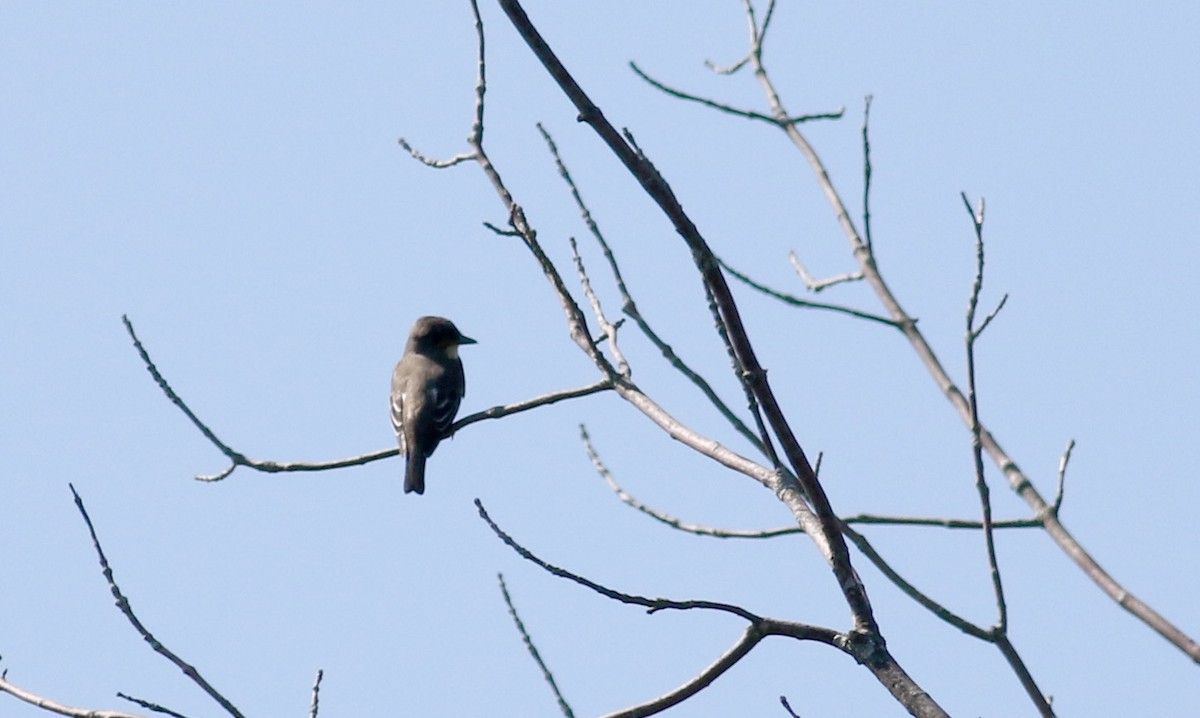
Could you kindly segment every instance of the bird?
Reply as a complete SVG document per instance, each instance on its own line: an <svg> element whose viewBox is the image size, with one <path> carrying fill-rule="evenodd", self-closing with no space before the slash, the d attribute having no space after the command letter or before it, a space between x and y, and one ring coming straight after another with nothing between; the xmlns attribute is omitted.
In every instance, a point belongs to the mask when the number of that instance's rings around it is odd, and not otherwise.
<svg viewBox="0 0 1200 718"><path fill-rule="evenodd" d="M438 444L449 432L465 392L465 376L458 350L461 345L476 344L476 340L462 334L451 320L437 316L423 316L414 322L403 356L396 366L392 376L391 391L391 418L401 455L406 457L404 493L424 494L426 459L433 454Z"/></svg>

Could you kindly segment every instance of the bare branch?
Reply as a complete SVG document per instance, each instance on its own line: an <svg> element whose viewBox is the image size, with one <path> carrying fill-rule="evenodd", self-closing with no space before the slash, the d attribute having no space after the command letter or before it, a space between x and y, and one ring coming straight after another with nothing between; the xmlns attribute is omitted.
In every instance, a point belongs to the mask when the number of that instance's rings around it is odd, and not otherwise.
<svg viewBox="0 0 1200 718"><path fill-rule="evenodd" d="M309 714L309 718L318 718L319 708L319 696L321 684L323 677L323 669L318 669L312 688Z"/></svg>
<svg viewBox="0 0 1200 718"><path fill-rule="evenodd" d="M678 688L654 700L619 711L607 714L602 718L641 718L659 713L682 702L704 689L751 651L766 635L759 628L757 624L753 623L747 627L738 641L712 664L703 670L699 675Z"/></svg>
<svg viewBox="0 0 1200 718"><path fill-rule="evenodd" d="M600 301L592 286L576 242L575 238L571 237L569 241L582 288L592 308L593 312L616 361L617 369L621 376L628 378L631 372L629 365L618 345L617 326L608 320L604 312Z"/></svg>
<svg viewBox="0 0 1200 718"><path fill-rule="evenodd" d="M872 174L872 166L870 158L869 121L872 96L867 94L864 104L862 131L863 160L864 164L863 175L863 208L862 217L865 247L868 252L873 252L869 203Z"/></svg>
<svg viewBox="0 0 1200 718"><path fill-rule="evenodd" d="M999 633L995 638L995 643L1018 678L1026 692L1043 718L1053 718L1055 714L1049 701L1037 685L1028 668L1011 643L1006 633Z"/></svg>
<svg viewBox="0 0 1200 718"><path fill-rule="evenodd" d="M123 699L134 703L150 711L170 716L173 718L188 718L185 715L173 710L159 704L128 695L118 691L117 696Z"/></svg>
<svg viewBox="0 0 1200 718"><path fill-rule="evenodd" d="M659 350L667 361L697 387L738 433L763 452L762 442L717 394L710 384L701 376L689 367L655 331L641 313L624 279L614 253L593 217L558 150L557 145L547 130L539 122L538 127L554 159L560 175L567 185L585 224L600 247L609 267L623 301L623 312L632 319L642 332Z"/></svg>
<svg viewBox="0 0 1200 718"><path fill-rule="evenodd" d="M899 329L903 329L901 321L839 305L807 300L770 288L754 280L747 275L732 268L723 260L718 259L719 265L737 279L760 292L793 306L838 312L862 319L879 323ZM915 319L906 320L915 323Z"/></svg>
<svg viewBox="0 0 1200 718"><path fill-rule="evenodd" d="M842 274L826 279L818 280L813 277L799 259L796 253L793 251L789 253L789 259L794 269L800 277L808 290L817 293L827 288L843 283L863 280L863 274L859 272ZM778 300L781 296L774 295ZM892 320L886 320L889 324Z"/></svg>
<svg viewBox="0 0 1200 718"><path fill-rule="evenodd" d="M982 444L994 463L1004 474L1012 490L1022 497L1037 516L1045 521L1044 528L1056 543L1103 592L1195 661L1200 664L1200 644L1134 595L1105 571L1064 526L1029 478L985 426L980 426ZM780 127L807 160L831 206L867 281L872 287L892 318L893 325L902 331L942 392L966 424L970 426L970 408L963 394L949 375L910 315L906 312L880 273L873 252L859 234L822 160L795 124ZM752 53L746 60L754 65L755 74L771 106L773 117L788 117L787 112L760 57Z"/></svg>
<svg viewBox="0 0 1200 718"><path fill-rule="evenodd" d="M540 653L533 642L511 599L503 574L497 574L498 579L503 599L528 651L541 671L545 680L552 690L558 703L560 710L566 718L573 718L574 714L561 692L552 674L541 657Z"/></svg>
<svg viewBox="0 0 1200 718"><path fill-rule="evenodd" d="M7 671L0 675L0 693L6 693L22 701L51 713L76 718L144 718L140 716L119 711L101 710L78 708L61 704L20 688L7 681Z"/></svg>
<svg viewBox="0 0 1200 718"><path fill-rule="evenodd" d="M975 316L983 284L985 261L983 234L984 202L980 200L978 213L973 213L967 196L963 192L962 199L972 217L974 227L976 254L976 271L968 304L966 319L965 343L968 380L968 399L972 437L972 454L976 487L980 501L986 553L998 612L998 619L994 631L1001 636L1007 633L1007 606L1000 572L996 555L989 487L985 478L976 378L975 344L983 327L975 328Z"/></svg>
<svg viewBox="0 0 1200 718"><path fill-rule="evenodd" d="M801 718L791 707L786 697L781 695L779 701L780 699L781 704L788 713L791 718Z"/></svg>
<svg viewBox="0 0 1200 718"><path fill-rule="evenodd" d="M1063 502L1066 472L1075 444L1075 440L1071 438L1059 462L1057 490L1052 507L1053 514L1057 516Z"/></svg>
<svg viewBox="0 0 1200 718"><path fill-rule="evenodd" d="M204 679L195 668L180 658L151 634L133 612L130 604L115 581L112 570L103 551L91 520L81 498L73 486L69 485L77 508L81 514L87 527L102 568L102 572L116 601L117 607L152 649L169 660L234 718L244 718L240 711Z"/></svg>
<svg viewBox="0 0 1200 718"><path fill-rule="evenodd" d="M474 500L480 516L503 542L524 558L555 576L569 580L588 588L606 597L623 603L645 607L651 613L663 610L675 610L706 609L733 614L752 622L761 621L760 617L736 605L702 600L679 601L662 598L650 598L621 592L611 589L565 569L547 563L519 544L492 520L479 499Z"/></svg>
<svg viewBox="0 0 1200 718"><path fill-rule="evenodd" d="M832 112L810 114L783 118L782 119L754 111L741 109L711 99L690 94L668 86L649 76L635 62L629 62L630 68L643 80L655 88L673 97L684 100L694 102L725 113L745 118L764 122L777 126L803 123L816 120L839 119L844 115L844 107Z"/></svg>

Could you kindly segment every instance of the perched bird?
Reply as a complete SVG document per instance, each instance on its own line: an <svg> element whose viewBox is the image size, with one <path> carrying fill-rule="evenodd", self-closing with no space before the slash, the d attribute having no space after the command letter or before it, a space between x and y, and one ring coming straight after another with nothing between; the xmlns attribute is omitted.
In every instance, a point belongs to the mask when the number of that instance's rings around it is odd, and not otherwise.
<svg viewBox="0 0 1200 718"><path fill-rule="evenodd" d="M460 345L475 344L476 340L463 335L450 320L435 316L425 316L417 320L412 329L402 358L393 372L391 388L391 419L399 444L400 454L407 457L404 491L422 494L425 486L424 475L426 461L450 429L465 392L465 377L458 351Z"/></svg>

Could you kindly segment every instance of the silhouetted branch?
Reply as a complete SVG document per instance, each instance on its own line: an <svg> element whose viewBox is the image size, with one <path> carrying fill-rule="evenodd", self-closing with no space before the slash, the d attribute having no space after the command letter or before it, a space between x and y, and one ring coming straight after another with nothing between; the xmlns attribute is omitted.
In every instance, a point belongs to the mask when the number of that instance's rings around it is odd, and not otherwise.
<svg viewBox="0 0 1200 718"><path fill-rule="evenodd" d="M573 711L562 694L551 672L545 663L533 642L511 599L503 574L497 574L498 579L503 599L528 651L541 671L545 680L550 687L555 696L561 712L568 718L574 718Z"/></svg>
<svg viewBox="0 0 1200 718"><path fill-rule="evenodd" d="M102 568L102 572L116 601L117 607L146 642L157 652L177 667L234 718L244 718L240 711L204 679L195 668L186 662L169 649L150 633L134 613L128 600L124 595L116 582L111 568L100 544L92 522L80 497L73 485L69 485L77 508L84 519Z"/></svg>
<svg viewBox="0 0 1200 718"><path fill-rule="evenodd" d="M187 716L178 712L156 703L128 695L122 692L118 692L117 696L123 699L136 704L150 711L170 716L173 718L187 718Z"/></svg>

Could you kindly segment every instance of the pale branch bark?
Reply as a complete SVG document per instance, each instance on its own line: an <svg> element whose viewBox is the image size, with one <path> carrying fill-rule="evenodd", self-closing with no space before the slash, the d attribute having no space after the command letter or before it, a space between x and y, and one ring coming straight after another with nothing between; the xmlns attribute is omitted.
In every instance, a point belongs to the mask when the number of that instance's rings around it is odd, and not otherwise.
<svg viewBox="0 0 1200 718"><path fill-rule="evenodd" d="M503 574L497 574L499 585L503 599L526 648L542 673L543 677L554 694L560 710L566 718L574 718L574 713L558 686L551 672L541 656L517 611L509 593Z"/></svg>
<svg viewBox="0 0 1200 718"><path fill-rule="evenodd" d="M73 718L144 718L144 716L113 710L103 710L80 708L65 705L23 689L7 681L7 669L0 676L0 693L6 693L24 702L52 713Z"/></svg>
<svg viewBox="0 0 1200 718"><path fill-rule="evenodd" d="M358 466L397 456L399 452L397 447L337 460L318 462L288 462L254 459L234 449L220 439L192 410L171 386L151 358L126 315L122 319L135 348L151 376L170 401L177 406L211 443L230 460L230 466L216 474L195 476L196 480L207 482L221 481L229 476L240 466L266 473L315 472ZM495 419L563 401L582 397L613 389L611 382L603 379L588 385L554 392L511 404L494 406L458 419L447 432L447 437L470 425L483 420Z"/></svg>
<svg viewBox="0 0 1200 718"><path fill-rule="evenodd" d="M839 223L864 276L891 318L890 323L903 333L941 391L965 423L970 426L969 403L916 325L916 320L905 311L879 270L873 248L868 245L855 226L819 155L794 123L785 122L790 115L784 106L762 62L760 39L752 32L752 51L738 66L751 65L772 109L772 117L809 164ZM1046 501L1024 472L985 426L980 426L980 437L983 447L995 465L1002 471L1012 490L1024 500L1043 523L1044 529L1064 553L1107 595L1194 661L1200 664L1200 644L1128 590L1099 565L1062 523L1052 504Z"/></svg>
<svg viewBox="0 0 1200 718"><path fill-rule="evenodd" d="M818 293L828 288L844 283L860 281L864 278L861 272L847 273L823 279L816 279L808 271L794 251L788 255L793 268L800 277L808 290L814 293ZM855 311L833 305L819 305L812 303L814 308L823 308L834 309L855 315ZM869 315L872 319L877 321L881 320L888 324L892 324L891 320L873 315ZM750 278L739 277L744 283ZM855 316L862 316L861 312Z"/></svg>
<svg viewBox="0 0 1200 718"><path fill-rule="evenodd" d="M593 314L596 318L615 362L617 371L622 377L629 378L631 373L630 367L619 347L618 340L617 326L609 321L603 310L601 302L593 288L577 244L575 237L570 237L569 242L582 289L592 308Z"/></svg>
<svg viewBox="0 0 1200 718"><path fill-rule="evenodd" d="M80 497L73 485L69 485L77 508L85 522L105 578L118 608L143 639L157 652L178 668L227 712L234 718L244 718L243 714L226 698L219 692L191 665L185 661L159 641L144 625L134 613L130 604L116 582L110 565L103 551L92 522Z"/></svg>

